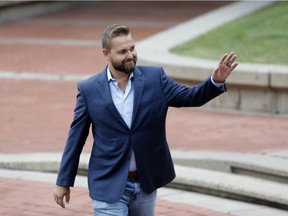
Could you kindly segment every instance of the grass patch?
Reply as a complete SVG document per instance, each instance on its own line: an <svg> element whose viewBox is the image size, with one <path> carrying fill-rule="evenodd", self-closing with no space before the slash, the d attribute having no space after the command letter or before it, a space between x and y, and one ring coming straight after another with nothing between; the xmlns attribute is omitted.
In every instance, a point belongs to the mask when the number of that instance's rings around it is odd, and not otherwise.
<svg viewBox="0 0 288 216"><path fill-rule="evenodd" d="M240 62L259 63L272 64L288 65L288 6L288 2L277 2L271 6L241 19L224 25L182 45L172 49L171 52L181 55L198 57L205 59L217 60L225 53L232 51L238 55L237 61Z"/></svg>

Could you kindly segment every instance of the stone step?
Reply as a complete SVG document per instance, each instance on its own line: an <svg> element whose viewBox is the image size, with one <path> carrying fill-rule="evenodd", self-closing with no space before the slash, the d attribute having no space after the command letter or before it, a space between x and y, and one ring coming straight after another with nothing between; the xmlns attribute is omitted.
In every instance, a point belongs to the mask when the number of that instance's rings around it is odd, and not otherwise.
<svg viewBox="0 0 288 216"><path fill-rule="evenodd" d="M42 15L43 14L58 11L72 5L71 2L67 1L3 1L5 2L0 2L0 23L2 22L6 22L15 20L19 20L31 17L32 16Z"/></svg>
<svg viewBox="0 0 288 216"><path fill-rule="evenodd" d="M175 163L175 167L177 175L176 179L167 186L179 189L204 193L217 196L265 205L286 210L288 209L288 189L287 184L262 178L226 172L220 169L216 170L208 169L192 167L191 165L191 156L190 158L187 163L184 163L187 158L188 153L182 153L182 163L180 166L178 161L181 153L173 151L172 155L174 156ZM30 154L0 154L0 168L5 169L24 170L48 172L57 172L61 157L61 153L32 153ZM89 158L89 154L82 154L79 166L79 174L85 175L87 172ZM277 174L272 168L275 161L278 163L276 159L267 162L270 171ZM245 156L247 156L246 160L248 165L250 160L248 155L241 155L243 156L242 160L245 161ZM213 164L215 157L209 164ZM232 156L230 153L230 157L234 159Z"/></svg>
<svg viewBox="0 0 288 216"><path fill-rule="evenodd" d="M177 151L173 151L172 154L173 159L176 164L181 165L192 167L212 170L235 174L242 175L284 183L288 183L288 158L283 157L283 156L259 154L244 153L226 152L201 152Z"/></svg>
<svg viewBox="0 0 288 216"><path fill-rule="evenodd" d="M175 165L177 176L175 180L167 186L179 189L193 191L222 197L244 201L268 206L277 208L282 209L288 210L288 189L287 184L270 181L258 178L227 173L197 168Z"/></svg>

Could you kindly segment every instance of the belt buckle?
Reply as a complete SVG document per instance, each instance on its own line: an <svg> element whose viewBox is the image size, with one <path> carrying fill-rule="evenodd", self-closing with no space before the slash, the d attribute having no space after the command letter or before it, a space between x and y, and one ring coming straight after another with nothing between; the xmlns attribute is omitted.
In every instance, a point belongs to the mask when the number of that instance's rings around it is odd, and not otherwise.
<svg viewBox="0 0 288 216"><path fill-rule="evenodd" d="M138 173L137 171L129 171L128 174L128 179L133 180L137 180L139 178Z"/></svg>

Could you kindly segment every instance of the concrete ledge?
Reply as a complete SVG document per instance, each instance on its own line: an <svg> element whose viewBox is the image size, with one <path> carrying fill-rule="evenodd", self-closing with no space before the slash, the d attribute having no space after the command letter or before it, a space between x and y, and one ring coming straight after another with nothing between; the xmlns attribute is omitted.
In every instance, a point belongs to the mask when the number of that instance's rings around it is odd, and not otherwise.
<svg viewBox="0 0 288 216"><path fill-rule="evenodd" d="M154 35L137 44L137 50L139 54L139 61L143 64L160 64L167 68L169 74L176 78L181 78L193 80L202 80L211 74L212 70L218 63L218 61L212 61L191 57L181 56L171 53L169 50L177 46L200 36L220 26L248 15L269 6L276 2L273 0L270 1L252 2L243 1L232 3L183 23L167 30ZM229 79L229 84L270 87L270 76L276 76L288 74L288 66L270 65L241 63L233 75ZM288 88L287 83L284 87ZM275 82L278 79L274 78ZM183 77L181 76L185 73Z"/></svg>
<svg viewBox="0 0 288 216"><path fill-rule="evenodd" d="M1 8L6 7L13 5L18 4L22 2L23 3L27 1L1 1L0 3L0 7L3 7Z"/></svg>
<svg viewBox="0 0 288 216"><path fill-rule="evenodd" d="M278 157L269 155L261 155L248 153L244 154L243 153L223 152L202 152L172 151L172 154L174 162L179 165L205 169L248 176L263 179L284 183L288 183L288 160L283 158Z"/></svg>
<svg viewBox="0 0 288 216"><path fill-rule="evenodd" d="M58 172L59 167L62 155L61 153L20 153L18 154L0 154L0 168L6 169L19 170L39 171L46 172ZM83 172L87 172L88 168L88 164L90 156L89 154L81 154L78 170L83 173Z"/></svg>
<svg viewBox="0 0 288 216"><path fill-rule="evenodd" d="M17 20L43 14L45 13L54 12L60 10L69 6L71 6L71 2L59 1L30 1L26 0L28 1L19 1L1 2L0 5L0 22L5 22L10 21Z"/></svg>
<svg viewBox="0 0 288 216"><path fill-rule="evenodd" d="M228 155L219 154L217 158L215 155L206 153L201 154L197 153L186 154L182 152L173 152L174 159L176 163L175 167L177 175L176 179L167 187L171 187L204 193L250 202L267 205L283 209L288 209L288 188L286 184L278 182L273 179L266 180L262 178L243 175L243 173L236 173L222 172L226 169L228 162L223 159L228 159ZM0 154L0 169L23 170L47 172L57 172L61 158L61 153L37 153L33 154ZM249 168L249 163L253 167L261 168L261 171L269 172L272 174L282 172L284 177L287 178L287 159L277 159L282 160L283 164L275 158L270 160L264 156L258 155L264 159L261 162L260 158L256 160L250 155L238 155L234 160L230 159L233 163L239 167ZM80 160L78 174L86 175L87 173L89 158L89 154L82 154ZM191 167L191 154L194 154L194 159L198 154L198 160L202 160L202 165L208 166L210 163L210 170L206 167L203 169L195 167ZM222 156L222 164L219 164ZM179 159L182 153L182 160ZM203 160L205 154L207 157ZM257 160L258 166L255 165Z"/></svg>
<svg viewBox="0 0 288 216"><path fill-rule="evenodd" d="M59 168L59 166L61 159L61 154L59 153L25 153L23 154L0 154L0 166L1 168L10 169L35 171L50 172L57 172Z"/></svg>
<svg viewBox="0 0 288 216"><path fill-rule="evenodd" d="M0 78L2 79L6 79L25 80L35 80L54 81L79 81L87 78L92 75L76 75L62 74L58 74L38 73L21 72L5 71L1 71L0 69Z"/></svg>
<svg viewBox="0 0 288 216"><path fill-rule="evenodd" d="M277 183L260 179L250 178L252 177L233 175L209 170L205 170L196 168L186 167L177 165L175 166L177 177L169 186L176 188L205 193L249 202L261 204L283 209L288 209L288 188L286 184Z"/></svg>
<svg viewBox="0 0 288 216"><path fill-rule="evenodd" d="M262 9L276 2L274 1L258 1L256 2L244 1L232 3L184 23L152 36L137 44L137 49L139 56L139 63L145 65L153 65L155 64L163 66L167 74L183 84L192 86L210 76L214 68L218 63L218 61L211 61L190 57L180 56L169 52L170 49L180 44L184 43L205 33L219 26ZM255 112L277 114L288 114L288 102L287 98L288 90L288 67L279 65L270 65L241 63L227 81L229 93L222 96L222 95L206 105L208 108L229 109L247 112Z"/></svg>

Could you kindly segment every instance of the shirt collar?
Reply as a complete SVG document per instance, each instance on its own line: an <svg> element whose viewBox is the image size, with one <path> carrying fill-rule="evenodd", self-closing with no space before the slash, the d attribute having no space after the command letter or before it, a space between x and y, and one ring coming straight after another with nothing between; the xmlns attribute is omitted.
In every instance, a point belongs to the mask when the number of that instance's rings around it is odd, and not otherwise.
<svg viewBox="0 0 288 216"><path fill-rule="evenodd" d="M111 73L109 67L107 67L107 75L108 83L110 80L114 81L117 79L113 78ZM132 72L129 77L130 80L134 75L134 72Z"/></svg>

